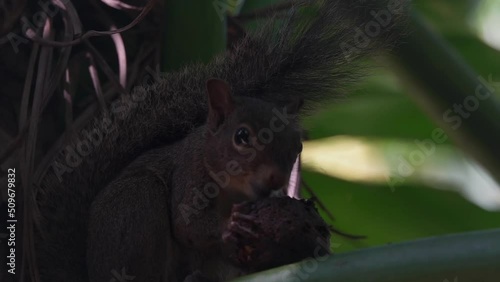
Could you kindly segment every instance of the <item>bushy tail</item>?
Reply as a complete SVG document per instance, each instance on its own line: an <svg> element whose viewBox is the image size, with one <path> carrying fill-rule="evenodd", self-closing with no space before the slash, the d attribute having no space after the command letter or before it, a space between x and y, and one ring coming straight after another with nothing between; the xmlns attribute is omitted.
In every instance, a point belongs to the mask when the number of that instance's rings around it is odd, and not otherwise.
<svg viewBox="0 0 500 282"><path fill-rule="evenodd" d="M207 113L205 82L210 76L225 79L232 87L234 94L256 97L281 105L300 98L310 109L316 102L341 96L346 85L359 75L359 60L378 50L392 45L398 34L398 25L405 14L407 0L315 0L311 1L300 1L293 8L241 41L232 52L219 56L210 64L189 66L178 72L164 75L159 81L147 87L137 87L131 95L121 97L113 103L108 113L101 113L81 128L67 141L61 142L57 156L45 163L45 169L38 172L36 188L35 241L40 273L43 281L87 281L85 261L88 209L95 196L131 162L139 155L156 146L170 143L182 138L194 128L204 123Z"/></svg>
<svg viewBox="0 0 500 282"><path fill-rule="evenodd" d="M287 103L293 96L302 99L309 108L313 108L313 101L317 102L342 96L346 87L358 78L364 73L360 63L367 56L395 45L404 28L405 19L408 13L409 1L403 0L316 0L312 1L299 1L285 16L281 15L277 16L280 20L269 23L252 36L247 37L236 49L231 63L239 67L229 67L235 69L243 68L241 73L233 73L236 77L231 77L234 84L239 85L234 89L241 94L253 96L277 103Z"/></svg>

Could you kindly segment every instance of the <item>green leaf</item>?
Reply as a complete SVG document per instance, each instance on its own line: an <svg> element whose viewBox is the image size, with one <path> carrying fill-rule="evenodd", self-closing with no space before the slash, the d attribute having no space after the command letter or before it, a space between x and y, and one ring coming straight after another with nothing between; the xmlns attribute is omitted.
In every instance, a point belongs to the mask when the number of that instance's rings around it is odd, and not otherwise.
<svg viewBox="0 0 500 282"><path fill-rule="evenodd" d="M350 253L332 256L326 259L321 257L267 271L239 279L236 281L256 281L260 282L281 281L293 282L298 281L359 282L444 282L448 281L457 282L497 282L500 275L500 244L498 238L500 238L500 229L495 230L445 236L368 249Z"/></svg>

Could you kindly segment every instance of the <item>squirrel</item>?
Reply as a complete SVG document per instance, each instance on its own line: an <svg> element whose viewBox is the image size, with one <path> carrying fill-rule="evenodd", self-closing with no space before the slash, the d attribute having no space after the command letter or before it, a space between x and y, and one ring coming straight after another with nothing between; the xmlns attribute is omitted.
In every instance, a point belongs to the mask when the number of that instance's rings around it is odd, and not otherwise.
<svg viewBox="0 0 500 282"><path fill-rule="evenodd" d="M211 63L190 65L177 72L164 74L156 83L136 87L130 95L123 95L111 104L110 111L99 113L60 147L58 155L36 175L33 237L36 266L29 267L31 272L38 272L41 281L113 281L113 274L128 275L138 281L223 281L243 274L239 268L227 262L221 251L224 247L222 236L231 214L233 204L264 198L286 186L291 169L301 149L299 115L309 112L320 102L342 96L344 90L360 73L360 60L377 51L392 46L398 37L408 4L406 0L355 1L341 0L304 0L294 2L290 9L265 24L258 31L248 34L228 52L215 57ZM314 8L314 17L305 17L304 8Z"/></svg>
<svg viewBox="0 0 500 282"><path fill-rule="evenodd" d="M207 81L208 106L209 110L206 125L199 127L178 142L152 150L140 156L100 193L92 203L90 212L87 260L90 281L109 281L111 269L124 269L144 281L182 281L195 270L199 270L212 281L223 281L235 275L220 256L222 252L222 232L231 213L232 203L267 197L272 191L281 189L288 184L289 174L301 149L299 127L293 127L297 105L287 105L283 117L272 119L273 105L257 99L248 97L232 97L229 86L223 80L211 79ZM183 254L188 260L184 261L170 252ZM269 132L268 137L258 133ZM184 267L187 272L179 271Z"/></svg>

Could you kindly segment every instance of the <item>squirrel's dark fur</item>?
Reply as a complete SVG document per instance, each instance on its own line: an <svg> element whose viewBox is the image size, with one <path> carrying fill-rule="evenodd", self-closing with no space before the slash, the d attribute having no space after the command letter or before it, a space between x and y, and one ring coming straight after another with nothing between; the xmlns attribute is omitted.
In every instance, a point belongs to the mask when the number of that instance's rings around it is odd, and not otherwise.
<svg viewBox="0 0 500 282"><path fill-rule="evenodd" d="M35 191L36 208L35 249L42 279L49 278L53 281L87 281L86 249L88 244L92 250L92 242L87 242L90 208L97 194L124 173L134 173L125 168L135 160L147 162L148 151L177 142L206 122L208 111L206 89L206 80L213 77L226 81L231 88L233 97L250 97L260 99L280 109L295 101L303 101L305 110L311 109L314 103L342 96L344 89L359 73L357 61L376 51L392 45L399 32L397 25L405 13L407 1L318 0L314 1L301 1L276 21L267 23L257 32L251 33L237 44L231 52L218 56L209 65L191 65L177 72L163 75L160 80L150 86L138 86L130 96L122 96L112 106L110 112L99 114L68 142L46 170L39 173ZM377 35L360 45L355 43L356 27L364 31L368 21L378 22L372 14L387 9L389 2L399 3L401 9L396 13L388 12L391 17L387 24L381 27ZM137 175L137 197L164 198L170 201L168 191L151 190L145 193L147 187L161 184L148 182L162 180L150 178L141 182L145 175ZM313 7L314 19L304 20L304 14L299 12L300 8L309 4ZM94 137L89 150L83 150L89 134ZM84 276L72 277L63 273L78 273ZM189 159L176 160L184 164L194 161ZM154 214L152 207L150 215L157 218L163 215ZM136 240L149 240L137 234ZM77 150L83 151L75 158ZM116 216L121 217L118 209Z"/></svg>
<svg viewBox="0 0 500 282"><path fill-rule="evenodd" d="M95 199L90 210L89 236L87 258L90 281L106 281L110 279L110 270L126 268L127 272L141 278L141 281L182 281L197 270L213 281L223 281L241 274L222 254L222 231L226 225L232 204L245 199L253 199L277 189L288 183L288 177L280 173L289 173L301 148L299 129L296 125L295 115L290 115L287 126L276 118L281 131L273 133L273 141L253 151L254 146L244 147L233 146L233 133L242 125L254 131L268 127L273 108L272 104L246 97L237 97L228 107L224 106L215 116L209 115L207 125L197 128L181 141L152 150L142 155L123 171L118 179L113 181ZM237 164L238 173L233 173L226 166L232 163ZM225 110L233 106L232 110L225 114ZM216 181L210 173L216 174ZM269 173L275 174L269 179Z"/></svg>

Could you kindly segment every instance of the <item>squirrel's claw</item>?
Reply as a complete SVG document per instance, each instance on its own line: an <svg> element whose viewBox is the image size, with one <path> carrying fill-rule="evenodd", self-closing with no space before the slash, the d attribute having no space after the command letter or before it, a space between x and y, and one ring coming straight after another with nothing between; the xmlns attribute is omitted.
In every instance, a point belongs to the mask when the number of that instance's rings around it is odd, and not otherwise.
<svg viewBox="0 0 500 282"><path fill-rule="evenodd" d="M246 221L250 223L254 223L256 219L256 217L251 215L243 214L238 212L234 212L232 215L232 223L234 219L235 220L239 220Z"/></svg>
<svg viewBox="0 0 500 282"><path fill-rule="evenodd" d="M229 230L243 237L247 238L251 238L255 239L259 238L259 235L250 228L239 223L234 221L231 221L229 226Z"/></svg>

